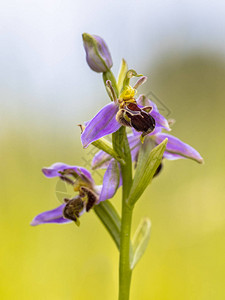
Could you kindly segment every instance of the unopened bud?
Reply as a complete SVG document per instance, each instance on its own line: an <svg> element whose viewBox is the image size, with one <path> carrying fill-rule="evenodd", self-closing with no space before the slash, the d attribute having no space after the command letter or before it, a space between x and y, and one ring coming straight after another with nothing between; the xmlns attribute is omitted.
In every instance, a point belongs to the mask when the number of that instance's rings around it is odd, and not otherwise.
<svg viewBox="0 0 225 300"><path fill-rule="evenodd" d="M86 59L89 66L92 70L99 73L103 73L109 71L113 64L110 52L105 42L101 37L94 35L90 35L86 33L83 33L82 38L83 38L83 42L86 53Z"/></svg>

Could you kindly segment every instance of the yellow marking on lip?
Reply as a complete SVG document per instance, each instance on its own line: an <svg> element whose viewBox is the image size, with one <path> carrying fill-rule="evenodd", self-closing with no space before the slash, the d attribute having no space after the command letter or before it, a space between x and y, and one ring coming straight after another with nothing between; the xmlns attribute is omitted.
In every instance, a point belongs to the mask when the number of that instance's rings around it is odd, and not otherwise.
<svg viewBox="0 0 225 300"><path fill-rule="evenodd" d="M124 101L130 100L130 99L134 98L135 95L137 91L130 86L127 86L120 95L120 97L119 98Z"/></svg>

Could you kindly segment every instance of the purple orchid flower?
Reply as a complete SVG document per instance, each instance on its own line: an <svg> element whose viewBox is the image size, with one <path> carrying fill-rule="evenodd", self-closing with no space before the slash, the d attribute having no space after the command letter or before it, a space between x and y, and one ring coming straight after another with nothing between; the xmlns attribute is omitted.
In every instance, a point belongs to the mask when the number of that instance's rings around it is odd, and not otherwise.
<svg viewBox="0 0 225 300"><path fill-rule="evenodd" d="M95 184L90 172L86 169L82 167L69 165L62 163L56 163L47 168L43 168L42 171L47 178L58 177L62 180L73 186L74 191L78 193L76 196L70 199L65 198L63 204L52 210L46 211L36 216L31 223L33 226L46 223L56 223L60 224L67 223L74 221L79 226L79 218L84 212L89 212L92 207L99 204L102 201L112 198L121 184L119 166L117 162L112 159L104 175L103 184L99 186L95 185Z"/></svg>
<svg viewBox="0 0 225 300"><path fill-rule="evenodd" d="M175 160L179 159L188 158L194 160L199 163L203 163L203 159L199 153L199 152L189 145L183 142L179 139L169 134L162 132L162 129L170 130L168 122L158 111L156 104L142 95L137 99L138 106L142 107L146 105L154 107L151 113L155 118L156 122L155 130L151 133L146 136L144 142L151 143L153 148L162 142L167 137L168 141L163 157L169 160ZM128 135L128 139L131 151L132 161L137 163L140 147L142 143L140 138L141 134L133 129L133 133ZM107 168L112 157L103 151L99 151L94 157L92 161L92 169L103 168Z"/></svg>
<svg viewBox="0 0 225 300"><path fill-rule="evenodd" d="M142 102L138 99L144 95L141 96L136 100L134 96L136 92L136 88L146 81L146 77L144 76L139 79L133 88L130 86L126 86L120 95L119 99L116 99L114 91L109 80L107 83L109 88L111 89L114 100L113 102L105 106L96 114L92 120L86 122L86 126L84 130L81 135L81 139L83 147L85 148L91 143L99 139L104 136L111 134L117 131L122 125L134 128L137 132L141 132L142 136L144 136L155 131L157 127L158 128L163 128L167 130L171 130L167 121L159 112L155 104L151 102L146 106L142 105ZM141 103L139 105L138 101Z"/></svg>

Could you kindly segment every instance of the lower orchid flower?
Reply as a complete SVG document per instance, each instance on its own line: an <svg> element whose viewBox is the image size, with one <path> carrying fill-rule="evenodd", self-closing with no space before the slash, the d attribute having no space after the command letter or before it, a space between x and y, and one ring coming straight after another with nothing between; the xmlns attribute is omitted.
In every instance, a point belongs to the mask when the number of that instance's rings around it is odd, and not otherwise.
<svg viewBox="0 0 225 300"><path fill-rule="evenodd" d="M31 223L33 226L46 223L60 223L58 224L67 223L73 221L79 226L79 218L83 213L88 212L94 205L98 205L102 201L104 201L113 197L120 185L120 173L118 164L115 160L111 160L104 175L103 184L99 186L95 184L90 172L86 169L82 167L69 165L62 163L56 163L47 168L43 168L42 170L45 176L49 178L55 177L59 177L59 178L72 186L77 195L71 199L65 198L63 204L52 210L46 211L36 216Z"/></svg>

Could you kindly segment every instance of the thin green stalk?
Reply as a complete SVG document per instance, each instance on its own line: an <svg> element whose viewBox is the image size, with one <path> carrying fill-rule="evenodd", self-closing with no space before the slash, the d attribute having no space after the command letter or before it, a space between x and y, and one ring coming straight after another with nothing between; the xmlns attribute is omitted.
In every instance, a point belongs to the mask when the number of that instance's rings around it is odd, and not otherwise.
<svg viewBox="0 0 225 300"><path fill-rule="evenodd" d="M130 235L131 231L132 215L132 208L131 208L125 203L126 198L123 198L122 209L121 231L120 239L121 243L120 248L120 253L119 274L119 300L129 300L130 288L132 272L130 265L131 255L132 255L130 247Z"/></svg>
<svg viewBox="0 0 225 300"><path fill-rule="evenodd" d="M120 251L119 274L119 300L129 300L130 288L131 279L132 271L130 265L131 258L132 252L130 239L132 218L133 207L128 206L127 201L130 191L132 184L132 164L130 151L129 144L127 139L125 127L121 127L121 129L115 134L118 136L117 140L115 135L113 141L123 140L122 145L120 145L117 143L113 143L115 148L121 146L124 153L125 165L121 165L122 176L123 180L123 189L122 204L121 223L120 246ZM123 133L123 139L119 138Z"/></svg>

